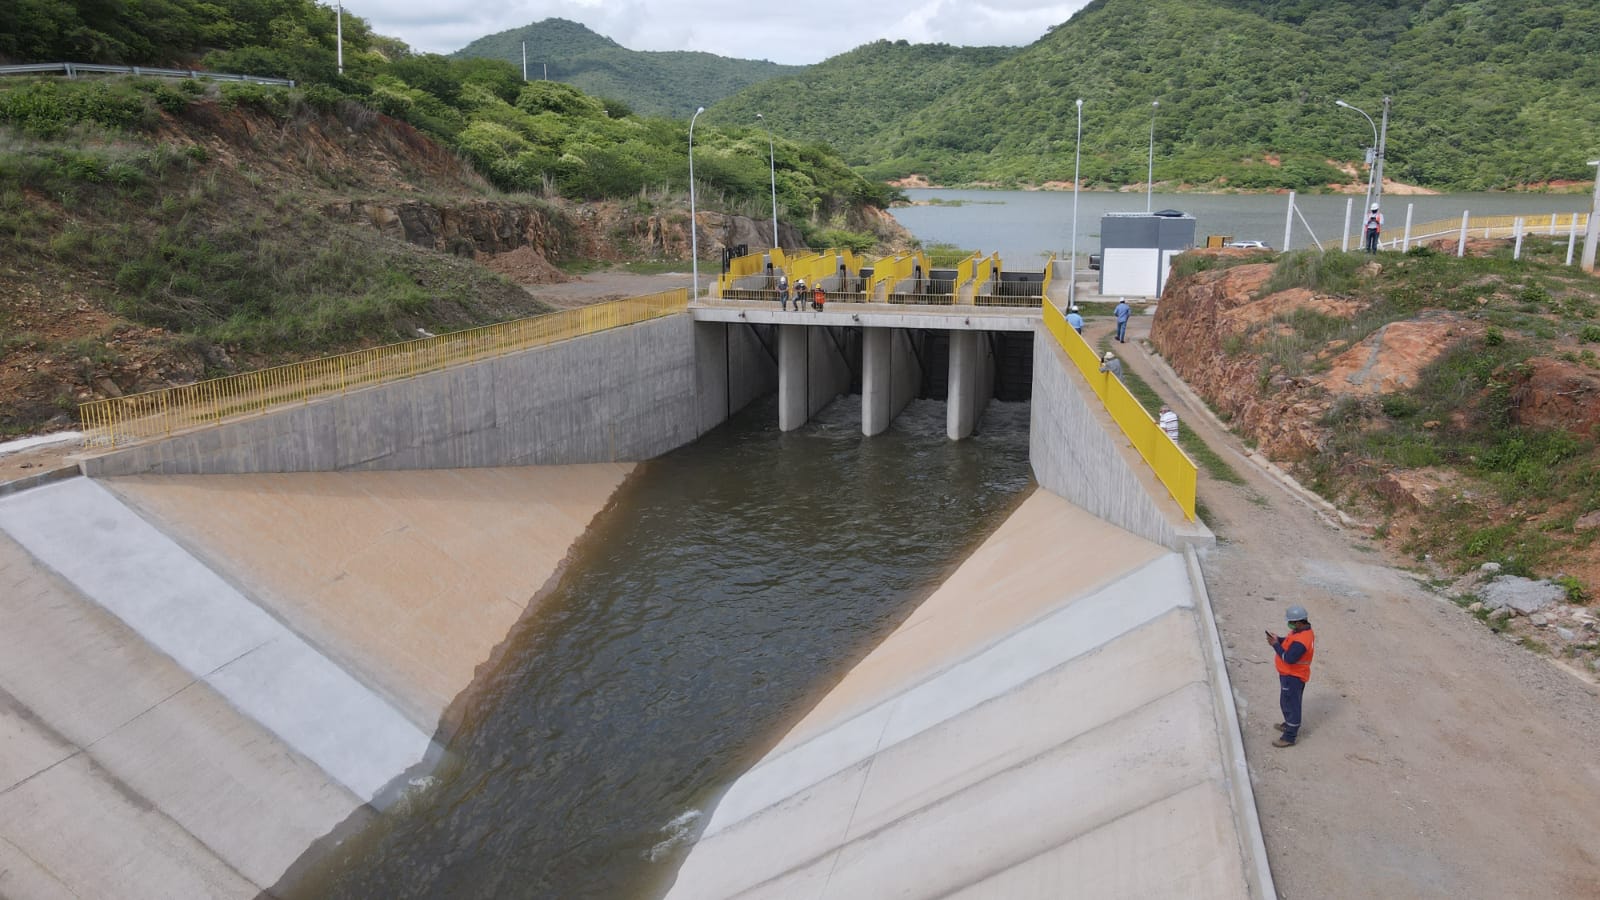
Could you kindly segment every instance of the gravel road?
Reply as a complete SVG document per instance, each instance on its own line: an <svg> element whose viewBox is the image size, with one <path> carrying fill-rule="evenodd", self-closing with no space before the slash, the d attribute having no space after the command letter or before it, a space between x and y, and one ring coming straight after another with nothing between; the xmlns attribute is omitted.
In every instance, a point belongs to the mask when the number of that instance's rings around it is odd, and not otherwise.
<svg viewBox="0 0 1600 900"><path fill-rule="evenodd" d="M1276 885L1283 898L1600 898L1600 696L1592 685L1494 634L1442 597L1361 533L1339 529L1331 516L1247 457L1247 452L1143 344L1150 320L1140 315L1119 355L1179 412L1184 427L1193 428L1246 478L1244 486L1211 480L1202 471L1198 496L1212 517L1219 545L1202 558L1242 722L1245 745ZM1278 688L1264 629L1284 632L1283 609L1292 602L1306 605L1319 640L1298 744L1274 749ZM1092 340L1110 328L1095 322Z"/></svg>

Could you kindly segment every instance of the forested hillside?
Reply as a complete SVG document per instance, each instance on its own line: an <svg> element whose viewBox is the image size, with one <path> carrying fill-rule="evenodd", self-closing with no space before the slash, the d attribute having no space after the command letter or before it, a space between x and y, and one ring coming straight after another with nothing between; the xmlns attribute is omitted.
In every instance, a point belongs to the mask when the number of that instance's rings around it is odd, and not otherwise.
<svg viewBox="0 0 1600 900"><path fill-rule="evenodd" d="M1019 51L1012 47L960 47L879 40L790 75L761 83L709 108L706 121L733 125L750 123L759 112L770 121L777 134L825 141L841 151L852 165L875 169L902 134L907 112L922 109Z"/></svg>
<svg viewBox="0 0 1600 900"><path fill-rule="evenodd" d="M1383 94L1393 96L1386 174L1395 179L1446 189L1488 189L1593 177L1587 165L1600 140L1600 7L1586 0L1459 2L1428 0L1098 0L1033 44L943 82L952 57L939 49L873 44L813 66L800 76L757 86L712 108L733 120L760 106L774 126L790 137L830 139L845 157L875 179L922 173L941 183L1034 184L1071 178L1076 98L1084 97L1083 170L1088 182L1116 186L1144 181L1153 101L1160 100L1155 120L1156 178L1160 182L1239 189L1316 188L1330 182L1362 179L1333 165L1359 163L1373 131L1361 116L1333 105L1342 98L1378 117ZM925 101L910 87L939 86Z"/></svg>
<svg viewBox="0 0 1600 900"><path fill-rule="evenodd" d="M638 113L686 118L699 108L756 84L800 69L766 61L727 58L699 51L631 51L575 22L552 18L481 38L451 55L457 59L496 59L521 67L524 41L527 49L528 73L531 79L547 78L572 84L589 94L619 101Z"/></svg>
<svg viewBox="0 0 1600 900"><path fill-rule="evenodd" d="M687 119L645 118L558 81L523 83L519 69L500 61L415 54L345 12L344 75L335 66L334 12L312 0L159 1L159 16L146 4L32 1L0 4L0 62L70 61L183 67L294 78L297 88L144 77L0 78L0 435L66 425L81 401L537 313L547 308L501 272L559 279L555 266L627 259L675 267L698 237L702 253L716 253L709 223L745 211L765 223L770 212L767 138L755 127L721 128L701 122L694 139L699 232L689 231ZM824 144L779 140L778 189L786 240L866 248L876 243L890 189L864 180Z"/></svg>

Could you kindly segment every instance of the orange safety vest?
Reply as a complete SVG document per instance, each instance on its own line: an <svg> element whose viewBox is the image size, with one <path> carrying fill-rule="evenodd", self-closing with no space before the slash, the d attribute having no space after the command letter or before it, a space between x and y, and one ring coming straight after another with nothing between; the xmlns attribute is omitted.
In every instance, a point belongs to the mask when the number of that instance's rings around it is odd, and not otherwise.
<svg viewBox="0 0 1600 900"><path fill-rule="evenodd" d="M1304 644L1305 652L1298 662L1291 664L1286 662L1281 655L1275 655L1275 665L1279 674L1292 676L1304 681L1309 681L1311 665L1314 653L1314 634L1311 628L1287 634L1280 643L1285 651L1294 643Z"/></svg>
<svg viewBox="0 0 1600 900"><path fill-rule="evenodd" d="M816 305L820 307L825 303L826 299L825 291L821 286L814 289L814 301Z"/></svg>

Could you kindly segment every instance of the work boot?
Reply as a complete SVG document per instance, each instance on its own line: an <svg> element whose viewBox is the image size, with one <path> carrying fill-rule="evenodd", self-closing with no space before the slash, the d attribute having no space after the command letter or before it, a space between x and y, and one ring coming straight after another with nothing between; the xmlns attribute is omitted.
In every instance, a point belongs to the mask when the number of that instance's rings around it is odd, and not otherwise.
<svg viewBox="0 0 1600 900"><path fill-rule="evenodd" d="M1272 742L1272 746L1279 748L1291 747L1295 745L1296 741L1289 741L1280 737Z"/></svg>
<svg viewBox="0 0 1600 900"><path fill-rule="evenodd" d="M1288 726L1287 727L1286 723L1282 722L1275 724L1274 728L1280 733L1286 731Z"/></svg>

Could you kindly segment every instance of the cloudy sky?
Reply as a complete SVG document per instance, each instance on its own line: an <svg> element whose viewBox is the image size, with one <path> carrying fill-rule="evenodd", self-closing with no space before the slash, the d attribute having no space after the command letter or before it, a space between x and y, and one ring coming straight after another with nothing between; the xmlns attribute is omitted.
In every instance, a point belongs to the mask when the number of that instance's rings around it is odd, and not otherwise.
<svg viewBox="0 0 1600 900"><path fill-rule="evenodd" d="M377 33L398 37L419 51L449 53L480 37L554 17L577 21L633 50L700 50L728 57L764 59L787 64L811 64L879 38L960 45L1021 45L1030 43L1086 5L1089 0L836 0L785 2L734 0L509 0L499 3L462 0L344 0L348 10L367 19Z"/></svg>

